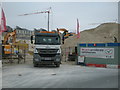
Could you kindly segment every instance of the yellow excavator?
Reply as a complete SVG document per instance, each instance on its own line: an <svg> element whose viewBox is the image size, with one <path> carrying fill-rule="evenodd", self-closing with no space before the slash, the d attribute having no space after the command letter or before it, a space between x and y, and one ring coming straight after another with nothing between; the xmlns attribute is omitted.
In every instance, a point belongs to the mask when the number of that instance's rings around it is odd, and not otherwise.
<svg viewBox="0 0 120 90"><path fill-rule="evenodd" d="M3 53L2 51L3 55L1 56L8 56L15 53L13 52L17 49L16 48L20 47L18 48L20 49L24 49L22 48L27 49L28 49L28 44L24 42L18 41L17 43L16 40L16 28L15 30L11 32L7 32L5 36L4 35L4 39L2 43L2 47L3 51L2 49Z"/></svg>
<svg viewBox="0 0 120 90"><path fill-rule="evenodd" d="M7 32L5 36L4 35L3 45L2 43L3 51L3 55L9 55L13 53L13 49L15 49L11 46L15 43L16 39L16 30L15 30L11 32Z"/></svg>
<svg viewBox="0 0 120 90"><path fill-rule="evenodd" d="M76 33L72 33L68 32L69 31L63 28L58 29L57 27L57 32L60 33L60 31L63 31L63 35L65 39L69 37L70 36L72 36Z"/></svg>
<svg viewBox="0 0 120 90"><path fill-rule="evenodd" d="M64 29L66 28L62 28L58 29L57 27L57 31L60 35L60 31L64 31L63 32L61 37L64 44L64 40L68 38L70 36L72 36L76 33L69 33L68 30Z"/></svg>

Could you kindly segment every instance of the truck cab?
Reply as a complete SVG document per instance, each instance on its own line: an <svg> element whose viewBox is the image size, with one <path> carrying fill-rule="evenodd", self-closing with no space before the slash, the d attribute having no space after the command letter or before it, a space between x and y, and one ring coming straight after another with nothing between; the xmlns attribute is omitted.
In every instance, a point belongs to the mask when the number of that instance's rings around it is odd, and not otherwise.
<svg viewBox="0 0 120 90"><path fill-rule="evenodd" d="M59 67L61 63L61 47L60 49L61 44L61 40L59 34L55 32L41 31L43 32L35 33L34 36L31 36L31 43L35 44L34 45L34 49L33 60L34 67L38 67L37 66L42 64L43 65L47 64L48 66L48 64L51 65L53 64L57 66L55 67Z"/></svg>

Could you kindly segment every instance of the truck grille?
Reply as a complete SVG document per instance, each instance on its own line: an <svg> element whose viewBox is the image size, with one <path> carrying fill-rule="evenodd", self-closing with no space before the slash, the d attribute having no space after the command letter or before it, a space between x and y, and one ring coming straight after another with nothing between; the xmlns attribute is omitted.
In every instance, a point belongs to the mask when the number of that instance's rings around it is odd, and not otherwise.
<svg viewBox="0 0 120 90"><path fill-rule="evenodd" d="M55 54L38 54L42 57L55 57L57 55Z"/></svg>
<svg viewBox="0 0 120 90"><path fill-rule="evenodd" d="M41 54L57 54L58 49L37 49L38 53Z"/></svg>

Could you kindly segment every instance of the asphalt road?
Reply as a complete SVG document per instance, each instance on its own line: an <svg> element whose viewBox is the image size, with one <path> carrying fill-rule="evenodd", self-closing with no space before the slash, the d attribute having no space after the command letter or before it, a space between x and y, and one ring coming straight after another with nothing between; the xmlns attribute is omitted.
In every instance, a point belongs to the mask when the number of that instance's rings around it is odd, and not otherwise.
<svg viewBox="0 0 120 90"><path fill-rule="evenodd" d="M20 64L18 65L8 66L4 66L2 69L3 73L2 74L2 84L3 88L118 88L118 70L116 69L103 68L85 67L77 65L75 65L61 64L61 67L57 68L53 66L39 67L33 67L33 65L31 64Z"/></svg>

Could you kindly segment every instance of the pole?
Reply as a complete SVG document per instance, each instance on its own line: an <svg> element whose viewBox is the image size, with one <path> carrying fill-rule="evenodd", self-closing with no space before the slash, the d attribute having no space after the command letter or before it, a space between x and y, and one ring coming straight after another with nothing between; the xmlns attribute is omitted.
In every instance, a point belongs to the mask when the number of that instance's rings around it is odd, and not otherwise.
<svg viewBox="0 0 120 90"><path fill-rule="evenodd" d="M49 14L50 12L48 10L48 32L49 30Z"/></svg>
<svg viewBox="0 0 120 90"><path fill-rule="evenodd" d="M25 64L26 56L26 51L25 53L26 50L24 46L24 62Z"/></svg>
<svg viewBox="0 0 120 90"><path fill-rule="evenodd" d="M0 38L0 65L2 65L1 62L2 64L2 48L3 50L2 45L2 31L0 29L0 35L1 33ZM2 2L0 2L0 13L1 15L2 8ZM0 17L0 25L1 23L1 16ZM3 66L1 66L1 67L2 67ZM1 88L1 87L0 86L0 88Z"/></svg>
<svg viewBox="0 0 120 90"><path fill-rule="evenodd" d="M18 63L19 65L20 57L19 54L20 56L19 52L20 54L19 49L19 44L18 47Z"/></svg>

